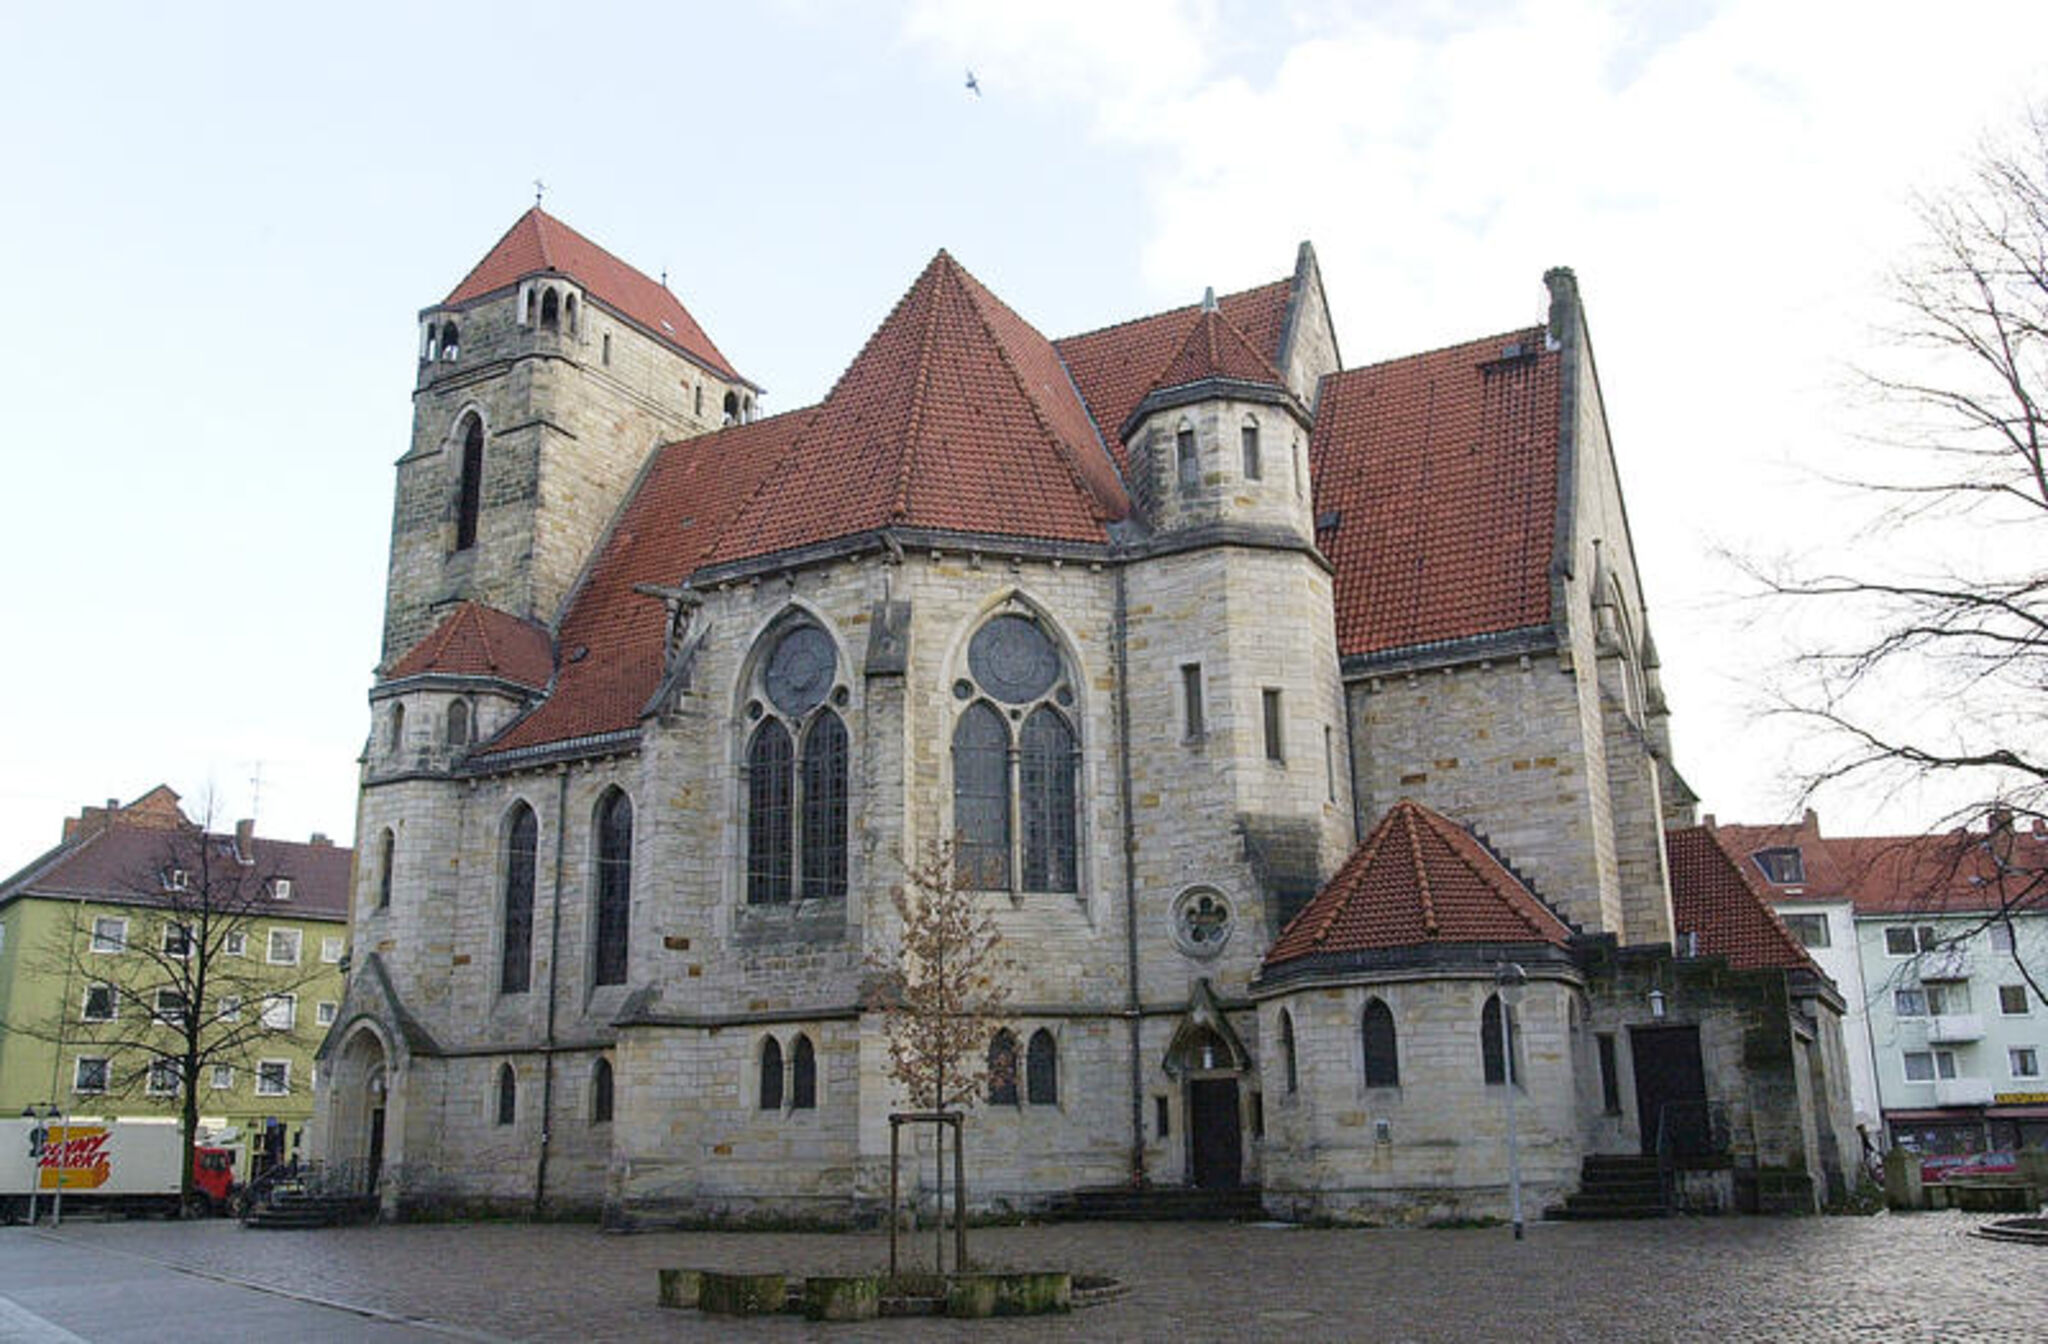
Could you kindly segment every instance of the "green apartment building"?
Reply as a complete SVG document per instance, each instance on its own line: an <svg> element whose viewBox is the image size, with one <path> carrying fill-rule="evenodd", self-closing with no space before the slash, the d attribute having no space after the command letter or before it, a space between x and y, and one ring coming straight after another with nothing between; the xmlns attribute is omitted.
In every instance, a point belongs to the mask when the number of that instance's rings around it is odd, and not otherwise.
<svg viewBox="0 0 2048 1344"><path fill-rule="evenodd" d="M183 815L176 793L161 785L124 807L113 800L65 821L61 842L0 884L0 1115L54 1104L73 1116L176 1118L181 1108L177 1057L184 1013L197 1013L206 1055L197 1086L202 1139L238 1150L238 1177L295 1151L312 1108L314 1054L341 1000L348 949L347 899L352 853L317 834L305 843L258 838L247 821L230 833L211 832Z"/></svg>

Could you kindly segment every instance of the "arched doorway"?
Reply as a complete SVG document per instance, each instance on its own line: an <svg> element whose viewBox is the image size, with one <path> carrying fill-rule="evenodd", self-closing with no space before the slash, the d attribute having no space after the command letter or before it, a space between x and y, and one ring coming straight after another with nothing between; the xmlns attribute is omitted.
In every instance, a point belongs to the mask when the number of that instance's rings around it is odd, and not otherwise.
<svg viewBox="0 0 2048 1344"><path fill-rule="evenodd" d="M1236 1190L1245 1184L1243 1081L1251 1066L1250 1056L1215 999L1207 979L1196 980L1187 1011L1177 1026L1163 1060L1165 1072L1182 1086L1186 1183L1202 1190Z"/></svg>
<svg viewBox="0 0 2048 1344"><path fill-rule="evenodd" d="M387 1157L388 1054L378 1032L366 1022L352 1034L337 1055L334 1088L334 1134L327 1158L336 1175L350 1188L364 1194L378 1193Z"/></svg>

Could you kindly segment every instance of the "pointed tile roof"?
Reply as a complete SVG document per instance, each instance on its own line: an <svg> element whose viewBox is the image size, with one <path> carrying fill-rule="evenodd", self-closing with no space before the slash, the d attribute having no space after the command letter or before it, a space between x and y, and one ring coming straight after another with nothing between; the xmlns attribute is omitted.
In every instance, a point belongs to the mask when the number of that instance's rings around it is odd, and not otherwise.
<svg viewBox="0 0 2048 1344"><path fill-rule="evenodd" d="M429 674L496 677L535 689L544 688L553 672L553 649L547 632L539 626L474 601L463 601L428 635L391 665L386 680Z"/></svg>
<svg viewBox="0 0 2048 1344"><path fill-rule="evenodd" d="M1107 524L1128 514L1128 497L1086 409L1051 344L941 250L883 322L727 530L709 562L729 563L892 526L1081 542L1105 542Z"/></svg>
<svg viewBox="0 0 2048 1344"><path fill-rule="evenodd" d="M588 293L667 344L721 375L743 381L704 331L664 284L652 279L534 205L517 220L493 248L448 295L443 305L457 306L509 287L533 273L556 272L576 279Z"/></svg>
<svg viewBox="0 0 2048 1344"><path fill-rule="evenodd" d="M1285 380L1271 361L1254 348L1248 338L1212 303L1205 303L1189 328L1186 338L1155 384L1154 391L1173 388L1218 378L1285 388Z"/></svg>
<svg viewBox="0 0 2048 1344"><path fill-rule="evenodd" d="M1336 526L1319 530L1318 545L1332 562L1339 652L1363 655L1545 625L1552 619L1550 577L1559 475L1560 353L1547 348L1543 328L1533 328L1332 375L1323 380L1311 444L1311 472L1318 518L1336 518Z"/></svg>
<svg viewBox="0 0 2048 1344"><path fill-rule="evenodd" d="M640 584L673 585L688 577L719 541L742 505L782 456L813 411L787 413L670 444L658 450L615 523L563 616L558 639L562 663L550 697L502 736L482 746L471 759L485 762L495 754L632 729L661 682L665 669L667 614L663 602L635 589Z"/></svg>
<svg viewBox="0 0 2048 1344"><path fill-rule="evenodd" d="M1392 807L1341 869L1283 930L1263 961L1265 971L1301 957L1463 943L1546 943L1563 947L1572 931L1469 833L1432 810L1405 799Z"/></svg>
<svg viewBox="0 0 2048 1344"><path fill-rule="evenodd" d="M1190 305L1058 340L1053 344L1095 417L1119 466L1128 467L1127 451L1119 431L1148 392L1161 385L1162 376L1186 342L1198 307ZM1243 334L1254 350L1273 362L1279 359L1292 287L1291 277L1221 297L1217 302L1220 314Z"/></svg>
<svg viewBox="0 0 2048 1344"><path fill-rule="evenodd" d="M1676 932L1696 934L1699 955L1724 956L1735 969L1819 969L1805 949L1769 905L1766 889L1749 865L1738 860L1711 827L1699 826L1667 831L1665 838L1671 874L1673 911Z"/></svg>

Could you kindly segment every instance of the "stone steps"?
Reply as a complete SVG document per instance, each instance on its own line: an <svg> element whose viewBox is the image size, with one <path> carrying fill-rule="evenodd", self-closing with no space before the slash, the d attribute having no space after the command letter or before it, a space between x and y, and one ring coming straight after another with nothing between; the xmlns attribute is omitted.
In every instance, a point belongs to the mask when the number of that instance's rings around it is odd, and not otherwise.
<svg viewBox="0 0 2048 1344"><path fill-rule="evenodd" d="M1656 1158L1616 1155L1593 1155L1583 1159L1580 1189L1568 1196L1564 1204L1546 1209L1545 1219L1568 1221L1647 1219L1666 1216L1662 1175Z"/></svg>
<svg viewBox="0 0 2048 1344"><path fill-rule="evenodd" d="M1049 1210L1054 1216L1079 1220L1124 1221L1247 1221L1265 1218L1259 1188L1247 1187L1231 1190L1210 1190L1179 1187L1150 1187L1139 1189L1119 1186L1076 1190L1054 1202Z"/></svg>

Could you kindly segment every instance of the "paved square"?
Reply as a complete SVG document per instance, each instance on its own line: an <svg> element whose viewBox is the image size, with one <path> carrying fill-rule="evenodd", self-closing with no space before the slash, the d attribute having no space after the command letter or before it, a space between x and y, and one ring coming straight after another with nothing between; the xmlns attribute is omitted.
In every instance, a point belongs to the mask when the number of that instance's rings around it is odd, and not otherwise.
<svg viewBox="0 0 2048 1344"><path fill-rule="evenodd" d="M364 1227L307 1232L246 1231L231 1223L69 1223L60 1236L81 1251L127 1254L495 1338L537 1340L1015 1337L1204 1340L2026 1340L2048 1340L2048 1252L1968 1237L1979 1216L1936 1213L1865 1218L1681 1219L1636 1223L1534 1225L1519 1246L1504 1229L1424 1231L1304 1229L1249 1225L1069 1224L976 1230L971 1248L985 1262L1018 1267L1057 1265L1117 1275L1131 1286L1124 1298L1065 1317L961 1325L937 1320L820 1327L789 1319L736 1322L654 1307L656 1267L847 1271L881 1267L887 1254L883 1235L662 1233L613 1237L584 1226L492 1224ZM929 1233L916 1240L921 1264L930 1253ZM9 1228L4 1239L43 1235Z"/></svg>

